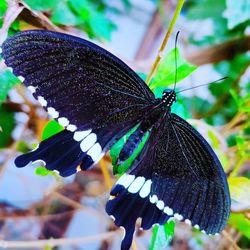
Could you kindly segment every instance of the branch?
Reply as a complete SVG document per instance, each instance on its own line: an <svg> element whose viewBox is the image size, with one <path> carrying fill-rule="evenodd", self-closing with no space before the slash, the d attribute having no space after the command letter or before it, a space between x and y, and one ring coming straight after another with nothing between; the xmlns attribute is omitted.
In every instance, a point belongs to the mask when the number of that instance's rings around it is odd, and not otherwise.
<svg viewBox="0 0 250 250"><path fill-rule="evenodd" d="M114 237L117 233L117 231L115 231L111 232L103 233L91 236L72 238L51 239L45 240L25 241L3 241L5 240L0 241L0 247L5 248L12 249L10 248L17 249L41 248L48 246L52 247L70 245L79 243L84 244L95 241L102 241L100 240L108 239Z"/></svg>
<svg viewBox="0 0 250 250"><path fill-rule="evenodd" d="M187 60L191 63L197 65L201 65L213 63L217 63L224 60L231 60L237 55L240 53L244 53L250 50L250 36L245 37L229 41L207 48L194 52L185 56L186 60Z"/></svg>

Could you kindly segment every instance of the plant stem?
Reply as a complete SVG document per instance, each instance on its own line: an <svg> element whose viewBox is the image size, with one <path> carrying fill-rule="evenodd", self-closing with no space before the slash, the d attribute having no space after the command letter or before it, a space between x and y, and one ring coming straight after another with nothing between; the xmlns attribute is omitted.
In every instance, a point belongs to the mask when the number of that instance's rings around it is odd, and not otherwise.
<svg viewBox="0 0 250 250"><path fill-rule="evenodd" d="M148 85L157 68L162 57L163 53L164 50L166 46L169 39L170 35L172 32L173 28L180 13L185 0L178 0L176 8L172 19L169 25L168 29L166 33L163 41L156 58L149 74L146 80L146 82Z"/></svg>
<svg viewBox="0 0 250 250"><path fill-rule="evenodd" d="M101 170L105 181L105 183L108 189L111 190L113 184L108 170L107 164L106 164L104 159L101 159L99 163L100 165Z"/></svg>

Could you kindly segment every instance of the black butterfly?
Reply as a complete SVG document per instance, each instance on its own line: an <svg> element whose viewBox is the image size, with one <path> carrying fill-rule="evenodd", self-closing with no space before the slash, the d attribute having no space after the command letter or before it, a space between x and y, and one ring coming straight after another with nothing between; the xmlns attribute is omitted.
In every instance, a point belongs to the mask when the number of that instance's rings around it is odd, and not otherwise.
<svg viewBox="0 0 250 250"><path fill-rule="evenodd" d="M226 177L218 158L204 138L187 122L175 114L171 113L171 105L176 101L176 93L172 90L165 90L161 98L156 99L151 91L142 79L124 63L112 54L92 43L82 39L68 35L54 32L36 30L21 32L6 40L2 46L2 54L5 62L32 92L34 96L51 116L67 129L42 142L36 150L18 157L14 163L19 167L23 167L31 162L42 161L48 170L58 170L61 176L68 176L75 173L79 165L81 170L86 170L98 161L113 144L131 129L137 125L135 132L129 137L119 155L118 164L126 160L133 152L149 130L150 134L142 151L133 163L130 169L120 178L111 191L111 197L106 206L106 211L115 221L115 225L125 228L125 236L122 243L121 249L129 249L134 233L136 219L141 218L141 228L148 229L154 224L165 224L171 217L185 222L209 234L219 233L226 225L230 209L230 197Z"/></svg>

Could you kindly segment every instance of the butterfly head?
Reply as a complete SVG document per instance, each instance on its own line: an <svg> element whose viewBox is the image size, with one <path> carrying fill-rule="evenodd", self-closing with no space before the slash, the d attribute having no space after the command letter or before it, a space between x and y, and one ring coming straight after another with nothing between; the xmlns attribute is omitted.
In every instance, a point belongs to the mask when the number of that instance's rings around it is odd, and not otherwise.
<svg viewBox="0 0 250 250"><path fill-rule="evenodd" d="M163 92L162 97L162 102L166 105L164 106L171 107L172 105L176 100L176 94L174 90L169 89L165 89Z"/></svg>

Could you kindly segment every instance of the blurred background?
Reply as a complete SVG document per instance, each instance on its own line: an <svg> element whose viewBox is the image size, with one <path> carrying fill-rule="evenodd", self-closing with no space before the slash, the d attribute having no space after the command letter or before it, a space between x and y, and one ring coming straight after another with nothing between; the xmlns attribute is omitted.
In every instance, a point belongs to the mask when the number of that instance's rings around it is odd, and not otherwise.
<svg viewBox="0 0 250 250"><path fill-rule="evenodd" d="M177 63L179 77L177 86L179 90L211 82L223 77L228 76L224 81L184 92L180 95L174 111L185 118L205 136L215 150L221 161L228 178L232 201L231 214L227 226L220 236L209 237L181 222L171 223L165 226L156 226L151 230L136 233L132 249L198 249L250 249L250 77L250 0L186 0L164 52L163 60L150 85L156 95L173 82L171 78L175 69L175 63L171 55L177 31L180 31L178 44L179 52ZM15 157L34 148L38 142L57 132L60 128L56 122L49 122L47 114L13 74L9 71L1 59L0 64L0 249L8 248L15 249L94 249L119 249L123 231L116 228L105 212L105 205L109 195L109 191L116 178L113 174L112 160L109 154L95 167L91 171L79 172L74 176L63 178L41 167L26 167L20 170L14 166ZM39 28L69 33L93 41L119 57L145 79L150 71L178 2L174 0L36 0L0 0L0 42L19 31ZM116 150L114 146L111 156L115 157Z"/></svg>

